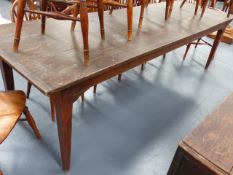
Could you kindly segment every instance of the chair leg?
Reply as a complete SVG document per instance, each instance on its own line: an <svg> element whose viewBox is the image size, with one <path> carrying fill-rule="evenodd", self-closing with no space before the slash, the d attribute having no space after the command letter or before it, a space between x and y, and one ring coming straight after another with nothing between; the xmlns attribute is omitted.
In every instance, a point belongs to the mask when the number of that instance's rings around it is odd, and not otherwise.
<svg viewBox="0 0 233 175"><path fill-rule="evenodd" d="M27 93L26 97L29 98L32 85L28 80L27 85L27 92L26 95Z"/></svg>
<svg viewBox="0 0 233 175"><path fill-rule="evenodd" d="M197 0L196 3L195 9L195 13L194 13L196 16L198 9L198 8L200 4L200 0Z"/></svg>
<svg viewBox="0 0 233 175"><path fill-rule="evenodd" d="M89 30L88 23L88 17L87 6L86 1L80 1L80 18L82 33L83 39L84 55L84 65L88 65L89 63L89 53L88 36L88 28Z"/></svg>
<svg viewBox="0 0 233 175"><path fill-rule="evenodd" d="M105 34L104 23L104 7L103 0L97 0L98 15L99 17L100 27L100 31L102 40L106 39L105 38Z"/></svg>
<svg viewBox="0 0 233 175"><path fill-rule="evenodd" d="M128 27L128 41L131 41L132 39L132 30L133 16L133 0L128 0L127 13Z"/></svg>
<svg viewBox="0 0 233 175"><path fill-rule="evenodd" d="M201 16L202 18L204 14L208 3L208 0L204 0L203 5Z"/></svg>
<svg viewBox="0 0 233 175"><path fill-rule="evenodd" d="M170 19L171 16L174 4L174 0L171 0L169 8L169 12L168 16Z"/></svg>
<svg viewBox="0 0 233 175"><path fill-rule="evenodd" d="M138 27L141 28L142 26L143 19L144 15L144 11L146 2L146 0L141 0L141 9L140 14L139 23Z"/></svg>
<svg viewBox="0 0 233 175"><path fill-rule="evenodd" d="M96 84L93 89L93 93L96 94L97 86L97 84Z"/></svg>
<svg viewBox="0 0 233 175"><path fill-rule="evenodd" d="M150 0L146 0L146 3L144 7L147 8L150 3Z"/></svg>
<svg viewBox="0 0 233 175"><path fill-rule="evenodd" d="M233 0L231 0L229 6L229 10L227 15L228 19L230 16L233 3Z"/></svg>
<svg viewBox="0 0 233 175"><path fill-rule="evenodd" d="M224 4L222 10L223 11L225 11L225 9L227 5L227 0L224 0Z"/></svg>
<svg viewBox="0 0 233 175"><path fill-rule="evenodd" d="M17 15L16 27L14 40L13 49L16 52L18 52L18 49L20 41L21 32L23 21L24 13L24 9L26 4L26 0L18 0L17 14L18 16Z"/></svg>
<svg viewBox="0 0 233 175"><path fill-rule="evenodd" d="M109 11L109 15L112 15L114 8L115 7L111 6Z"/></svg>
<svg viewBox="0 0 233 175"><path fill-rule="evenodd" d="M122 79L122 74L119 74L118 77L118 81L121 81Z"/></svg>
<svg viewBox="0 0 233 175"><path fill-rule="evenodd" d="M41 139L41 135L37 127L35 122L30 113L26 105L25 108L23 112L25 115L26 119L31 127L33 131L37 138L37 139Z"/></svg>
<svg viewBox="0 0 233 175"><path fill-rule="evenodd" d="M183 0L180 7L181 9L187 0Z"/></svg>
<svg viewBox="0 0 233 175"><path fill-rule="evenodd" d="M41 33L44 34L45 32L46 17L47 16L42 15L41 20ZM42 11L46 11L47 5L47 0L41 0L41 9Z"/></svg>
<svg viewBox="0 0 233 175"><path fill-rule="evenodd" d="M168 20L169 14L170 0L166 0L166 4L165 15L165 20Z"/></svg>
<svg viewBox="0 0 233 175"><path fill-rule="evenodd" d="M186 57L191 45L191 43L189 43L186 48L185 54L184 54L183 59L184 61Z"/></svg>
<svg viewBox="0 0 233 175"><path fill-rule="evenodd" d="M79 7L77 3L75 7L73 10L73 17L77 18L77 17L79 13ZM72 21L71 27L71 31L74 31L76 25L76 21Z"/></svg>

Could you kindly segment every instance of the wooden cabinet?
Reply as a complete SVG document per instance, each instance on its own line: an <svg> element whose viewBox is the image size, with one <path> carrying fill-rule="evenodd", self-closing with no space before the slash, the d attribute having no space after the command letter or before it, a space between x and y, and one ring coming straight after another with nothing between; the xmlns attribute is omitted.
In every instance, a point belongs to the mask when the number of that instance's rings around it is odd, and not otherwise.
<svg viewBox="0 0 233 175"><path fill-rule="evenodd" d="M233 127L233 93L224 103L214 110L214 112L209 115L196 129L180 143L168 173L168 175L233 175L233 133L232 135Z"/></svg>

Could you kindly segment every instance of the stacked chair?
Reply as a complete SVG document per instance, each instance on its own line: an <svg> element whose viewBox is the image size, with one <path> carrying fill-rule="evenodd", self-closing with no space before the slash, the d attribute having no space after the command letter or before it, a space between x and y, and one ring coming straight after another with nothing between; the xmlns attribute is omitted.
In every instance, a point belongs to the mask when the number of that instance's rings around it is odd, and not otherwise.
<svg viewBox="0 0 233 175"><path fill-rule="evenodd" d="M128 41L132 40L133 7L134 3L133 0L127 0L126 2L122 2L115 0L88 0L87 2L84 0L41 0L41 9L39 10L31 8L30 7L25 9L26 4L26 0L18 0L17 16L17 20L15 33L15 37L13 46L13 50L17 52L18 50L23 22L23 17L26 12L33 14L41 15L41 33L44 34L45 32L45 25L46 17L53 18L59 20L72 20L71 30L73 31L76 23L76 21L80 21L82 30L84 50L84 64L88 64L89 62L88 34L88 8L87 3L92 4L92 8L97 8L98 13L99 17L101 38L105 40L104 16L104 10L105 10L104 6L108 6L111 8L110 13L111 14L114 8L127 8L128 30ZM166 4L165 19L168 19L171 15L174 0L166 0ZM141 0L141 11L139 21L139 28L141 28L143 19L144 11L147 1L145 0ZM56 3L60 3L60 5L68 7L61 11L57 10ZM77 15L80 14L80 17ZM94 5L96 2L96 6ZM138 2L135 3L138 4Z"/></svg>
<svg viewBox="0 0 233 175"><path fill-rule="evenodd" d="M26 0L18 0L17 3L18 3L17 14L17 19L16 26L13 50L17 52L18 50L23 22L23 19L26 12L33 14L41 15L41 33L43 34L45 33L45 29L46 17L55 18L53 19L62 20L68 20L72 21L71 30L75 30L74 29L76 22L76 21L80 21L82 30L83 42L84 50L83 48L84 56L84 64L88 64L89 58L88 37L88 21L87 6L86 1L63 1L63 4L69 6L69 8L67 8L63 11L62 12L58 12L52 7L50 2L54 2L53 1L41 0L41 10L33 9L29 7L30 8L25 8L26 6ZM80 18L77 17L79 12L80 14ZM48 11L49 8L53 9L52 10Z"/></svg>
<svg viewBox="0 0 233 175"><path fill-rule="evenodd" d="M18 0L17 16L17 20L15 33L15 37L14 41L13 50L17 52L18 50L23 22L24 13L28 12L34 14L41 15L41 33L44 34L45 32L45 27L46 17L53 18L59 20L72 20L71 30L73 31L76 23L76 21L80 21L82 30L83 42L84 50L83 48L84 56L84 64L88 65L89 61L89 57L88 36L88 14L87 5L86 1L74 0L61 0L59 5L68 6L64 10L58 11L55 4L58 3L58 0L41 0L41 10L34 9L30 8L25 8L26 4L26 0ZM128 40L132 40L132 16L133 0L128 0L127 4L122 3L112 0L96 0L96 7L98 11L100 23L101 38L103 39L105 38L104 31L104 18L103 20L104 5L122 7L127 7L128 25ZM95 3L95 1L88 0L89 3ZM80 14L80 17L77 16Z"/></svg>

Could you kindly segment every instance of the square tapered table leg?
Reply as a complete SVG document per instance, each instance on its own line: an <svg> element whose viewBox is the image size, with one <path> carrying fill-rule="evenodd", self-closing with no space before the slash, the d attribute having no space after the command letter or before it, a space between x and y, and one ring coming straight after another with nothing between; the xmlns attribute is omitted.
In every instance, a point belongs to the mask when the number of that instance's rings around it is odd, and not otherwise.
<svg viewBox="0 0 233 175"><path fill-rule="evenodd" d="M218 30L218 31L216 36L211 50L206 64L205 68L206 70L213 59L216 51L221 40L221 38L223 34L225 29L222 29Z"/></svg>

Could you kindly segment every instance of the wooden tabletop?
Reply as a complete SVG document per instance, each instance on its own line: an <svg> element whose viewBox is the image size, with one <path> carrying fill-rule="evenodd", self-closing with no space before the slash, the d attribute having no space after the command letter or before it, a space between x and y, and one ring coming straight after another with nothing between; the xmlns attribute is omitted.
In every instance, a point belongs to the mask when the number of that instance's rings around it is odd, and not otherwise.
<svg viewBox="0 0 233 175"><path fill-rule="evenodd" d="M90 63L87 67L83 63L83 53L82 38L79 23L77 26L75 32L70 32L70 22L50 19L47 22L45 35L40 35L40 22L25 22L22 31L19 53L12 52L13 40L13 36L15 28L15 24L9 24L0 26L0 54L1 58L22 75L46 95L65 89L71 86L98 75L102 72L124 65L131 61L147 55L156 55L160 50L170 51L185 44L189 41L205 34L215 31L219 26L232 20L232 17L227 19L226 14L218 11L207 9L203 18L200 18L200 13L194 17L194 5L187 4L180 10L180 2L175 2L174 9L171 17L168 21L164 21L165 3L152 4L146 9L142 29L138 30L138 24L140 8L138 7L134 8L133 33L133 41L127 41L127 17L125 9L114 11L112 15L105 13L105 27L106 39L103 41L100 36L99 22L97 13L89 14L89 36L90 58Z"/></svg>
<svg viewBox="0 0 233 175"><path fill-rule="evenodd" d="M224 172L223 174L228 174L233 175L233 137L232 133L233 123L233 94L227 98L224 103L223 103L218 107L187 137L183 141L184 143L198 154L202 156L202 159L209 161L213 165Z"/></svg>

